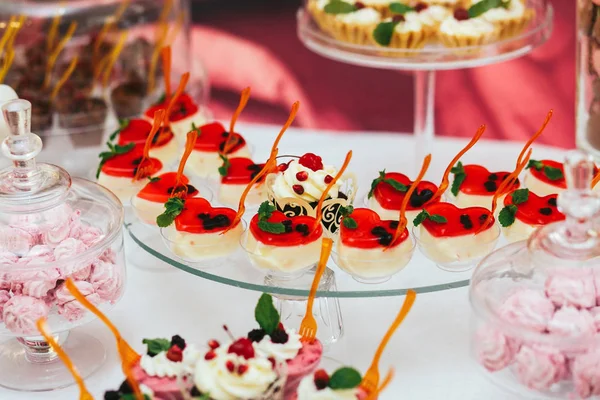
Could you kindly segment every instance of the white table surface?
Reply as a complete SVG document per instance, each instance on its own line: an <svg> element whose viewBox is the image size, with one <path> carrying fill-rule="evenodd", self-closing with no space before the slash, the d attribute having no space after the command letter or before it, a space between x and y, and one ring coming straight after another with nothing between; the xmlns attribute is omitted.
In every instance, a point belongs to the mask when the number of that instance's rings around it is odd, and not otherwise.
<svg viewBox="0 0 600 400"><path fill-rule="evenodd" d="M517 398L494 386L479 373L469 354L469 326L470 310L466 288L419 295L412 311L391 341L381 363L382 371L393 365L397 375L381 399L437 400L508 400ZM244 334L254 325L253 310L260 293L239 289L204 280L175 269L161 273L144 271L136 267L135 260L140 248L128 247L128 282L124 297L108 315L135 348L142 351L141 339L147 337L168 337L178 333L190 341L202 344L212 337L224 337L220 326L226 322L235 334ZM339 165L350 148L355 152L350 169L357 173L363 194L379 169L414 171L414 140L410 135L363 133L357 132L344 134L290 129L280 144L280 154L300 154L309 150L322 155L326 163ZM391 297L367 299L340 299L346 334L331 350L330 356L365 371L380 340L402 304L403 298ZM99 400L105 390L117 388L123 379L119 366L114 341L108 330L98 320L78 329L101 339L108 351L108 359L100 370L85 381L89 389ZM72 174L88 175L97 159L98 148L89 148L72 151L69 138L52 138L40 158L67 167ZM491 169L512 169L522 143L481 141L462 161L485 164ZM437 138L433 146L433 161L428 176L436 182L450 159L464 144L464 140ZM271 126L240 125L239 129L254 146L257 158L266 157L271 142L280 128ZM78 399L78 390L72 387L52 392L38 393L21 393L0 388L0 400L54 399ZM564 150L536 145L532 157L562 159Z"/></svg>

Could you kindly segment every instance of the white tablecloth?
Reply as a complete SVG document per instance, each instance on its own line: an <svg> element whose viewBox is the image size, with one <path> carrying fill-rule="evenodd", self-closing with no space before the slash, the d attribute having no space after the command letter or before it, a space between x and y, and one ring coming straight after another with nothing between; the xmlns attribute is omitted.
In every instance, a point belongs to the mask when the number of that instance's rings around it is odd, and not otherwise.
<svg viewBox="0 0 600 400"><path fill-rule="evenodd" d="M412 312L393 338L381 362L382 371L393 365L396 371L396 377L381 399L434 400L506 400L516 398L494 386L479 374L469 355L469 326L470 310L466 288L419 295ZM193 342L204 343L211 338L223 338L221 325L226 322L234 333L241 335L254 326L253 308L260 294L207 281L178 270L160 273L139 270L131 260L139 249L127 248L129 258L127 290L123 298L108 315L137 350L143 351L141 340L146 337L169 337L176 333ZM340 165L348 149L355 150L351 168L358 175L361 186L360 199L378 170L414 171L415 162L413 138L409 135L364 133L358 132L341 134L290 129L280 144L280 154L299 154L310 151L320 154L326 163ZM340 299L345 326L345 336L331 349L330 356L365 371L380 340L402 304L403 298ZM123 379L118 362L114 341L108 330L100 322L96 321L78 329L99 338L109 351L107 361L99 371L86 380L88 388L100 400L105 390L117 388ZM462 161L485 164L491 169L512 169L522 144L482 140ZM98 150L93 148L64 152L68 137L50 142L40 158L66 166L73 174L88 175L97 159ZM433 161L428 177L437 182L448 161L466 141L437 138L433 146ZM251 125L238 128L254 146L257 161L266 156L279 127ZM78 390L72 387L52 392L40 393L22 393L0 389L0 400L56 399L78 399ZM535 145L533 158L563 158L564 150Z"/></svg>

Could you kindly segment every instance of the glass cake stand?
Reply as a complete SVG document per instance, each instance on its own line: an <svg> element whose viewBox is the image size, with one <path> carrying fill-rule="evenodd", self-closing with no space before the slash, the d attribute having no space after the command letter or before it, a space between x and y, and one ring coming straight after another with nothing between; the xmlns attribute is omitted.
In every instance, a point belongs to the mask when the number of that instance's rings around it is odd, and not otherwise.
<svg viewBox="0 0 600 400"><path fill-rule="evenodd" d="M524 56L547 41L551 34L553 25L553 8L547 0L527 0L527 6L535 9L535 16L525 30L520 35L486 45L456 48L447 48L440 44L429 44L421 49L385 49L385 55L381 47L370 45L357 45L337 40L320 29L305 9L301 8L297 14L299 38L308 49L322 56L339 62L371 68L405 71L414 71L414 133L416 137L416 154L419 165L424 156L429 152L430 145L434 137L434 119L435 75L436 71L479 67L503 62Z"/></svg>

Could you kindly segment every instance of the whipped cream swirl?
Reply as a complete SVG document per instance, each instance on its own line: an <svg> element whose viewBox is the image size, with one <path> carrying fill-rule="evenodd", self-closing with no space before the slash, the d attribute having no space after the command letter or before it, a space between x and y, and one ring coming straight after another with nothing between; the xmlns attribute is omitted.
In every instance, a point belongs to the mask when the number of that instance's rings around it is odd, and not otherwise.
<svg viewBox="0 0 600 400"><path fill-rule="evenodd" d="M167 358L167 352L162 352L152 357L146 354L141 357L140 366L145 373L150 376L162 378L174 378L183 373L191 373L194 365L200 357L199 351L192 345L187 345L183 352L181 363L172 361Z"/></svg>
<svg viewBox="0 0 600 400"><path fill-rule="evenodd" d="M302 380L297 390L298 400L357 400L358 388L339 390L334 390L329 387L319 390L316 387L313 380L314 378L312 374Z"/></svg>
<svg viewBox="0 0 600 400"><path fill-rule="evenodd" d="M334 177L337 173L336 167L326 165L323 169L315 171L302 165L296 160L292 160L287 168L284 172L277 175L274 181L272 189L277 198L300 198L309 202L314 202L319 200L323 192L328 185L324 180L328 175ZM337 198L339 194L339 190L345 183L344 179L339 179L332 187L328 194L332 198ZM308 178L302 182L297 179L298 172L304 172L308 174ZM292 187L296 185L301 185L304 191L302 194L297 194Z"/></svg>
<svg viewBox="0 0 600 400"><path fill-rule="evenodd" d="M440 31L443 33L453 35L476 36L493 33L495 29L494 25L484 19L478 18L473 18L460 21L451 16L443 21L440 27Z"/></svg>
<svg viewBox="0 0 600 400"><path fill-rule="evenodd" d="M288 335L288 341L282 344L278 343L273 343L269 335L267 335L259 342L254 344L255 351L260 355L266 358L272 357L281 362L294 359L298 354L302 347L301 336L292 329L285 330Z"/></svg>

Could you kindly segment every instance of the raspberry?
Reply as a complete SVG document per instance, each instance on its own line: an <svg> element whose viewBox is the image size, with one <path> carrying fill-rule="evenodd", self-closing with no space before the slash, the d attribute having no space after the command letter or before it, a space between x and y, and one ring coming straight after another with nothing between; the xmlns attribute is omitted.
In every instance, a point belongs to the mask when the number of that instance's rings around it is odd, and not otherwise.
<svg viewBox="0 0 600 400"><path fill-rule="evenodd" d="M454 11L454 18L459 21L467 20L470 18L467 10L463 8L459 8Z"/></svg>
<svg viewBox="0 0 600 400"><path fill-rule="evenodd" d="M296 194L301 195L304 193L304 189L302 185L293 185L292 188Z"/></svg>
<svg viewBox="0 0 600 400"><path fill-rule="evenodd" d="M183 358L183 350L177 345L172 345L170 349L168 351L166 356L170 361L177 362L181 362Z"/></svg>
<svg viewBox="0 0 600 400"><path fill-rule="evenodd" d="M324 370L320 369L315 372L314 377L314 381L315 385L318 390L322 390L328 387L329 381L329 377L328 373Z"/></svg>
<svg viewBox="0 0 600 400"><path fill-rule="evenodd" d="M308 178L308 173L305 171L301 171L296 174L296 179L299 181L306 181Z"/></svg>
<svg viewBox="0 0 600 400"><path fill-rule="evenodd" d="M228 348L228 353L232 353L245 358L245 359L249 359L255 357L254 349L252 345L252 341L247 338L240 338L230 345L229 350Z"/></svg>
<svg viewBox="0 0 600 400"><path fill-rule="evenodd" d="M302 156L299 160L299 164L314 171L322 170L323 168L322 158L312 153L306 153L306 154Z"/></svg>
<svg viewBox="0 0 600 400"><path fill-rule="evenodd" d="M217 341L213 339L211 340L209 340L208 345L212 350L217 349L220 345L221 344Z"/></svg>
<svg viewBox="0 0 600 400"><path fill-rule="evenodd" d="M205 360L209 361L215 358L216 356L216 354L212 349L205 354Z"/></svg>
<svg viewBox="0 0 600 400"><path fill-rule="evenodd" d="M178 335L176 335L172 337L171 342L171 346L177 345L180 349L184 350L186 347L186 343L184 339L180 336Z"/></svg>

